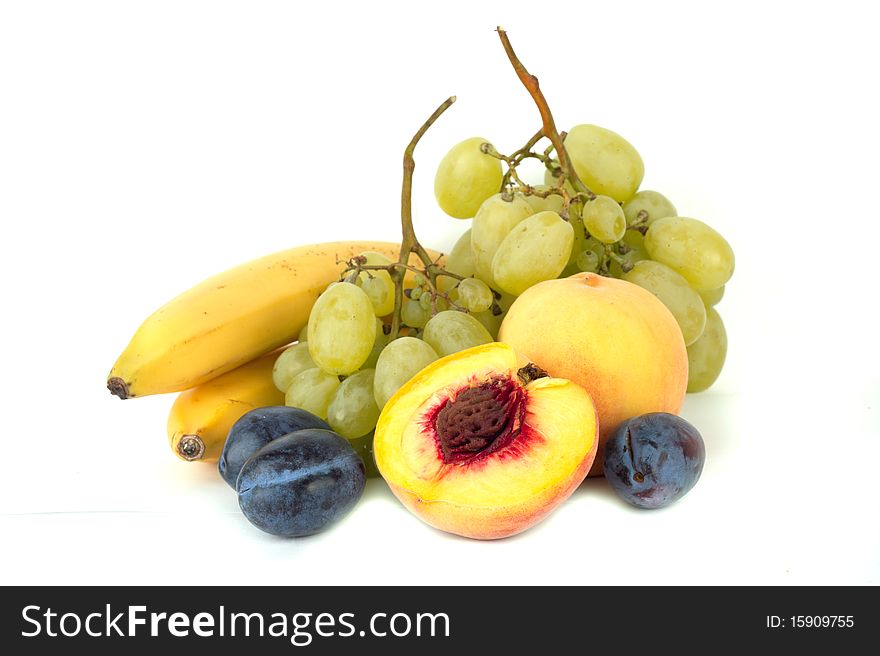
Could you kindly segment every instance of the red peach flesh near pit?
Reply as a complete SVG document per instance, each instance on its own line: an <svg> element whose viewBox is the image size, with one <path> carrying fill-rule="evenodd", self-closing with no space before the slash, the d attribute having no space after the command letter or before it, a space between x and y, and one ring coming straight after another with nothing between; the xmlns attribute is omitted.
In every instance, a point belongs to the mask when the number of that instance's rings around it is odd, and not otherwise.
<svg viewBox="0 0 880 656"><path fill-rule="evenodd" d="M500 376L475 386L468 385L452 392L427 410L422 420L423 429L432 435L437 444L438 456L447 464L467 464L485 457L507 446L521 434L525 405L525 392L518 383L508 378Z"/></svg>

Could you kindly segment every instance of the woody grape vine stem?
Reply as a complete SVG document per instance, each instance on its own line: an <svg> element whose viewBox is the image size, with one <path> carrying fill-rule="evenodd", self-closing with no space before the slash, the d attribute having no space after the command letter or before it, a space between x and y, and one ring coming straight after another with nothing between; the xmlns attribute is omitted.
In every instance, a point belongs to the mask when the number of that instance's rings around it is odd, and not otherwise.
<svg viewBox="0 0 880 656"><path fill-rule="evenodd" d="M394 284L394 306L390 335L397 338L401 324L401 310L404 297L403 283L406 271L412 268L408 265L410 254L415 253L423 264L426 277L431 289L432 307L436 309L436 296L447 296L438 292L436 285L437 275L451 275L434 262L416 237L412 217L412 183L415 166L414 151L420 140L437 119L457 100L453 95L443 102L421 126L405 149L403 161L403 180L401 194L401 218L402 238L398 261L386 267L378 266L364 266L364 262L351 262L349 270L355 269L349 276L353 280L360 270L384 268L388 271ZM509 167L505 182L512 177L522 186L514 169L526 156L535 156L547 163L546 153L543 157L531 152L531 148L544 136L550 140L559 160L559 166L564 180L569 180L577 193L591 199L596 197L579 178L571 163L545 97L540 89L538 79L529 73L515 53L505 30L498 26L497 31L505 51L517 75L532 97L538 108L542 119L542 129L531 138L526 145L509 158L500 156L494 152L490 154L505 160ZM549 194L539 194L544 197Z"/></svg>
<svg viewBox="0 0 880 656"><path fill-rule="evenodd" d="M404 152L403 167L404 171L401 198L401 217L402 239L398 262L399 265L407 265L410 253L416 253L424 265L433 288L436 281L436 265L422 245L418 241L414 230L412 218L412 182L415 166L414 151L420 139L440 116L455 102L456 96L451 96L439 106L415 134ZM391 273L395 288L395 298L392 322L391 335L397 337L400 326L400 313L403 297L404 267L398 266Z"/></svg>
<svg viewBox="0 0 880 656"><path fill-rule="evenodd" d="M585 194L592 199L594 195L579 178L571 163L545 97L540 89L538 78L530 74L515 53L505 30L498 26L496 29L505 51L518 77L529 93L538 107L542 120L543 126L542 131L544 136L550 140L559 159L559 165L565 179L569 180L576 191Z"/></svg>

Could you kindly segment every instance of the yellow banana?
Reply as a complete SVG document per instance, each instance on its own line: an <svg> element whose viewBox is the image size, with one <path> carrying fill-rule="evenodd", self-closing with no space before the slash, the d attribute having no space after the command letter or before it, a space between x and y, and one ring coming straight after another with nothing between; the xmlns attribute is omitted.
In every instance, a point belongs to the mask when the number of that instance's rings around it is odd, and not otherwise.
<svg viewBox="0 0 880 656"><path fill-rule="evenodd" d="M201 384L294 340L307 322L311 308L317 298L331 282L337 280L342 270L339 260L346 260L364 251L376 251L396 260L400 245L387 242L363 241L348 241L296 247L254 260L209 278L170 301L145 320L116 362L108 377L108 390L122 399L184 390Z"/></svg>
<svg viewBox="0 0 880 656"><path fill-rule="evenodd" d="M275 351L180 394L173 404L168 418L167 429L172 450L179 457L188 461L217 461L230 428L243 415L254 408L284 404L284 394L276 389L272 377L273 366L279 352Z"/></svg>

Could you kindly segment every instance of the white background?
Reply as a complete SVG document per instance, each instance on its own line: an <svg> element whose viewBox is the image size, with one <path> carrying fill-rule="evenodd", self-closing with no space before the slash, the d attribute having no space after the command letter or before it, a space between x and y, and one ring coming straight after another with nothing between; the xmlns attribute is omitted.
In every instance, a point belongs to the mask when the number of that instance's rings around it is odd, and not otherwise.
<svg viewBox="0 0 880 656"><path fill-rule="evenodd" d="M866 3L740 2L723 8L715 3L447 2L440 3L324 2L9 2L0 9L0 195L2 308L0 575L1 583L507 584L879 584L880 572L877 478L880 442L876 255L880 221L877 185L880 107L875 88L880 49ZM737 252L737 271L720 306L730 337L728 365L711 391L688 398L682 414L702 431L709 453L702 480L686 499L660 512L635 511L616 499L604 481L590 480L546 522L514 539L481 544L428 529L399 505L381 481L372 481L356 511L330 531L310 539L284 540L259 533L239 513L234 495L209 466L178 461L166 446L165 421L171 396L119 402L104 389L107 371L141 321L170 297L223 268L293 245L345 238L397 239L401 153L412 133L444 98L456 93L459 101L430 131L416 152L415 227L426 244L447 249L467 226L439 212L431 194L434 167L449 145L469 136L482 135L509 153L539 128L537 112L506 60L493 27L506 26L520 57L541 82L561 128L586 121L612 128L634 143L647 163L643 188L660 189L686 214L703 219L725 234Z"/></svg>

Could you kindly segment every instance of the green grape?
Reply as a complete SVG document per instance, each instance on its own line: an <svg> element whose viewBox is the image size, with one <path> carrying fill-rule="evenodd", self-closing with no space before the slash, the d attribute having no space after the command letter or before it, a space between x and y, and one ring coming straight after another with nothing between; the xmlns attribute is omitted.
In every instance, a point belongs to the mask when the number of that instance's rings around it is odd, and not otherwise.
<svg viewBox="0 0 880 656"><path fill-rule="evenodd" d="M500 292L500 298L496 298L496 302L503 313L506 313L517 299L516 295Z"/></svg>
<svg viewBox="0 0 880 656"><path fill-rule="evenodd" d="M301 372L294 377L286 392L285 401L286 405L303 409L308 411L323 419L327 419L329 405L340 383L338 376L315 367Z"/></svg>
<svg viewBox="0 0 880 656"><path fill-rule="evenodd" d="M370 353L364 363L362 364L361 369L374 369L380 353L390 340L390 335L386 335L384 331L385 324L377 317L376 322L377 326L375 339Z"/></svg>
<svg viewBox="0 0 880 656"><path fill-rule="evenodd" d="M578 267L577 263L579 258L582 264L589 262L595 256L597 263L597 270L605 259L605 245L592 238L585 238L579 244L576 242L575 247L580 249L577 255L570 261L569 265L563 272L562 276L565 277L583 272L584 270ZM584 231L583 225L578 226L576 223L573 227L575 234ZM593 253L593 255L582 255L588 251Z"/></svg>
<svg viewBox="0 0 880 656"><path fill-rule="evenodd" d="M423 338L426 343L430 345L439 356L443 357L466 349L493 341L491 334L476 318L463 312L452 310L437 313L430 319L425 327Z"/></svg>
<svg viewBox="0 0 880 656"><path fill-rule="evenodd" d="M601 195L586 204L583 210L582 219L585 227L590 235L601 242L610 244L622 239L626 231L626 220L621 206L611 197Z"/></svg>
<svg viewBox="0 0 880 656"><path fill-rule="evenodd" d="M361 457L365 466L365 473L368 478L379 478L380 474L376 465L373 453L373 443L374 433L371 432L361 437L349 440L350 444Z"/></svg>
<svg viewBox="0 0 880 656"><path fill-rule="evenodd" d="M579 213L572 213L570 217L570 222L573 229L573 243L572 248L568 262L569 267L574 265L577 273L576 265L578 256L587 248L587 242L588 236L582 221L581 222Z"/></svg>
<svg viewBox="0 0 880 656"><path fill-rule="evenodd" d="M361 271L358 277L358 283L369 298L374 308L375 315L382 316L390 314L394 308L394 284L388 271L380 270ZM359 255L367 259L364 264L386 266L391 264L391 260L380 253L374 252L364 252Z"/></svg>
<svg viewBox="0 0 880 656"><path fill-rule="evenodd" d="M300 331L297 339L299 342L303 342L307 341L308 337L308 326L307 322Z"/></svg>
<svg viewBox="0 0 880 656"><path fill-rule="evenodd" d="M469 228L458 239L447 257L444 267L445 270L465 278L473 276L475 273L473 253L471 247L471 229ZM458 281L453 277L441 275L437 277L437 281L438 289L443 292L448 292L455 286Z"/></svg>
<svg viewBox="0 0 880 656"><path fill-rule="evenodd" d="M495 301L498 305L501 312L497 315L493 314L492 309L482 312L476 313L472 315L486 328L493 340L497 340L499 330L502 322L508 310L517 297L506 293L500 293L501 298Z"/></svg>
<svg viewBox="0 0 880 656"><path fill-rule="evenodd" d="M560 214L564 205L564 201L563 197L557 194L551 194L544 197L532 194L524 195L524 199L529 203L535 213L546 211L554 211ZM534 190L543 193L548 191L551 187L548 185L535 185Z"/></svg>
<svg viewBox="0 0 880 656"><path fill-rule="evenodd" d="M627 230L620 244L624 245L629 249L624 252L617 246L614 247L620 255L620 257L627 265L629 271L635 263L640 261L650 259L644 247L644 238L642 234L635 230ZM624 274L622 266L616 259L612 259L609 268L611 275L617 278L622 278Z"/></svg>
<svg viewBox="0 0 880 656"><path fill-rule="evenodd" d="M657 191L644 190L637 193L623 205L623 209L628 227L639 221L639 212L646 212L645 225L649 225L654 221L661 218L677 215L677 211L673 204L664 196Z"/></svg>
<svg viewBox="0 0 880 656"><path fill-rule="evenodd" d="M707 308L715 306L720 302L724 295L725 287L722 285L721 287L711 290L707 290L698 292Z"/></svg>
<svg viewBox="0 0 880 656"><path fill-rule="evenodd" d="M593 238L588 238L585 243L586 249L594 251L600 258L603 258L606 250L606 245Z"/></svg>
<svg viewBox="0 0 880 656"><path fill-rule="evenodd" d="M394 307L394 288L393 283L382 279L378 274L387 273L383 271L378 271L361 282L361 287L370 300L374 309L374 313L378 316L384 316L391 313Z"/></svg>
<svg viewBox="0 0 880 656"><path fill-rule="evenodd" d="M301 372L307 369L315 368L316 366L309 353L307 342L299 342L285 349L277 358L273 368L273 381L277 389L282 392L286 392L293 378Z"/></svg>
<svg viewBox="0 0 880 656"><path fill-rule="evenodd" d="M593 250L583 250L578 256L576 264L580 272L595 272L598 270L600 262L599 256Z"/></svg>
<svg viewBox="0 0 880 656"><path fill-rule="evenodd" d="M454 289L459 279L444 275L438 275L436 279L436 284L438 291L450 294ZM444 269L448 269L446 265L444 265Z"/></svg>
<svg viewBox="0 0 880 656"><path fill-rule="evenodd" d="M457 295L457 302L468 310L473 313L479 313L490 309L493 301L493 295L491 290L483 281L476 278L466 278L460 281L456 289Z"/></svg>
<svg viewBox="0 0 880 656"><path fill-rule="evenodd" d="M423 292L423 288L420 286L416 286L411 288L409 297L413 300L419 300Z"/></svg>
<svg viewBox="0 0 880 656"><path fill-rule="evenodd" d="M493 341L497 341L498 333L500 329L500 326L504 318L504 313L496 316L490 310L478 313L472 315L475 319L479 321L491 336Z"/></svg>
<svg viewBox="0 0 880 656"><path fill-rule="evenodd" d="M530 216L516 226L512 230L499 246L492 261L492 275L498 287L507 293L518 295L539 282L555 278L562 272L568 262L574 238L572 225L565 221L556 212L546 211Z"/></svg>
<svg viewBox="0 0 880 656"><path fill-rule="evenodd" d="M521 194L515 194L510 201L504 200L501 194L495 194L482 204L473 220L471 235L471 241L476 275L493 288L497 287L492 276L492 262L495 254L502 242L516 225L533 214L533 210Z"/></svg>
<svg viewBox="0 0 880 656"><path fill-rule="evenodd" d="M632 270L622 275L623 279L639 286L651 292L669 309L679 325L686 345L694 343L703 332L706 322L706 311L702 300L682 276L661 263L649 260L643 260L635 264Z"/></svg>
<svg viewBox="0 0 880 656"><path fill-rule="evenodd" d="M488 141L478 136L458 143L443 157L436 172L434 184L435 197L442 210L452 217L461 219L473 217L482 203L499 189L503 179L502 166L500 160L482 152L480 146Z"/></svg>
<svg viewBox="0 0 880 656"><path fill-rule="evenodd" d="M401 310L401 321L406 325L415 328L423 328L429 319L429 312L424 309L420 304L419 300L404 299Z"/></svg>
<svg viewBox="0 0 880 656"><path fill-rule="evenodd" d="M346 375L354 372L364 363L372 348L375 337L376 321L373 305L366 293L357 285L343 282L332 284L320 295L311 311L308 324L310 338L307 342L311 357L318 366L329 373Z"/></svg>
<svg viewBox="0 0 880 656"><path fill-rule="evenodd" d="M601 263L605 262L609 259L607 253L609 245L602 243L595 239L591 238L586 241L587 250L592 250L599 257L600 263L600 269L601 267Z"/></svg>
<svg viewBox="0 0 880 656"><path fill-rule="evenodd" d="M425 342L414 337L403 337L391 341L382 352L378 360L375 372L374 385L374 394L376 402L379 408L383 408L394 393L419 371L432 362L438 359L436 352Z"/></svg>
<svg viewBox="0 0 880 656"><path fill-rule="evenodd" d="M726 358L727 348L727 337L725 328L719 313L711 306L707 311L707 319L705 328L702 336L687 348L689 366L687 392L698 392L703 391L712 385L718 377L723 367Z"/></svg>
<svg viewBox="0 0 880 656"><path fill-rule="evenodd" d="M608 196L619 202L626 202L636 193L644 174L644 164L639 154L633 146L621 136L607 129L595 125L583 124L573 127L567 134L564 143L572 164L579 178L593 193Z"/></svg>
<svg viewBox="0 0 880 656"><path fill-rule="evenodd" d="M344 437L351 439L358 438L367 434L374 429L380 412L375 400L373 389L375 369L363 369L348 377L339 385L328 407L328 422L333 430Z"/></svg>
<svg viewBox="0 0 880 656"><path fill-rule="evenodd" d="M557 278L566 278L583 272L579 269L576 263L574 264L568 264L563 270Z"/></svg>
<svg viewBox="0 0 880 656"><path fill-rule="evenodd" d="M432 294L425 292L419 297L419 304L425 311L430 311L432 307Z"/></svg>
<svg viewBox="0 0 880 656"><path fill-rule="evenodd" d="M702 291L713 290L725 284L733 274L735 264L733 250L725 239L716 231L701 221L692 218L678 217L665 217L652 223L645 237L645 248L652 259L665 264L682 275L695 290Z"/></svg>
<svg viewBox="0 0 880 656"><path fill-rule="evenodd" d="M637 259L634 261L639 261L645 259L650 259L644 244L644 235L636 230L627 230L621 241L628 247L629 251L637 253Z"/></svg>
<svg viewBox="0 0 880 656"><path fill-rule="evenodd" d="M475 274L473 253L471 247L471 233L472 231L469 227L458 239L446 259L445 269L462 277L469 277Z"/></svg>

